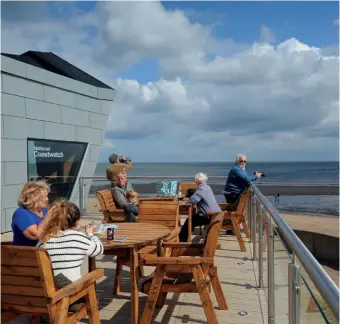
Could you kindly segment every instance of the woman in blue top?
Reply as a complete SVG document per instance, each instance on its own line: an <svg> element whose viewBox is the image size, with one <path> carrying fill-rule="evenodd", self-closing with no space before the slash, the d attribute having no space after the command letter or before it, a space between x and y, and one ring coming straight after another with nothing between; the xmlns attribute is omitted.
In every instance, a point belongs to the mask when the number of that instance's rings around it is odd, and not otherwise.
<svg viewBox="0 0 340 324"><path fill-rule="evenodd" d="M39 236L43 223L42 221L47 213L47 209L46 208L48 200L48 195L50 191L50 188L46 182L42 181L32 181L25 184L21 192L17 203L19 207L15 211L12 219L13 241L13 245L28 246L34 246L37 244Z"/></svg>

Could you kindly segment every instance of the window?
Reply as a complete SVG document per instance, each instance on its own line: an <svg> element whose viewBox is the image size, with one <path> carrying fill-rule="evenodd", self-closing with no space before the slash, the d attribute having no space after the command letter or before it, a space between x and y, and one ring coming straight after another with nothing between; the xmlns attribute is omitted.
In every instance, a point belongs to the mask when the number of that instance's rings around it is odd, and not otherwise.
<svg viewBox="0 0 340 324"><path fill-rule="evenodd" d="M51 184L50 202L60 197L69 199L79 172L80 167L86 151L87 143L51 140L35 139L28 139L27 145L28 163L28 180L45 179Z"/></svg>

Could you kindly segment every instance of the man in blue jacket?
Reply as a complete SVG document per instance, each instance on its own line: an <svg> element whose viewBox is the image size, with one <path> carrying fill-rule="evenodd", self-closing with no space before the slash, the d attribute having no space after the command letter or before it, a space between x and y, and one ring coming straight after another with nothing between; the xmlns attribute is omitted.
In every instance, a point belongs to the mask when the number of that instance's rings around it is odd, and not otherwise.
<svg viewBox="0 0 340 324"><path fill-rule="evenodd" d="M227 203L236 204L237 206L241 194L247 190L251 181L254 181L261 177L261 172L255 172L255 175L249 176L248 175L245 168L247 161L246 156L242 154L239 154L236 156L236 160L229 173L226 183L224 194Z"/></svg>

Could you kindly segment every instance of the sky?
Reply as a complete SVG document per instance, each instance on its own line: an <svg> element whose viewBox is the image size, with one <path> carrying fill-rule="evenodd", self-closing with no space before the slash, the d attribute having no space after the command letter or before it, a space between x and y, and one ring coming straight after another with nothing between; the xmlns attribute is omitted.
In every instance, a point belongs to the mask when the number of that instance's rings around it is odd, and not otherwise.
<svg viewBox="0 0 340 324"><path fill-rule="evenodd" d="M240 151L253 161L334 161L339 159L339 10L337 2L176 2L91 2L11 2L1 1L2 26L1 35L1 52L20 54L28 50L53 52L117 90L108 121L104 144L98 161L107 161L108 154L115 153L131 157L136 162L208 162L231 161Z"/></svg>

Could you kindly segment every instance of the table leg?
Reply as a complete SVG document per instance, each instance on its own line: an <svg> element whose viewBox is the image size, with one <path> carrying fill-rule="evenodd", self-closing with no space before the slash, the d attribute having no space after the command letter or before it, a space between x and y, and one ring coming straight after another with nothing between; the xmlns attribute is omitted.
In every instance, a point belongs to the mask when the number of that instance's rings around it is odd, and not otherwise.
<svg viewBox="0 0 340 324"><path fill-rule="evenodd" d="M88 264L88 271L90 272L94 270L96 270L96 258L94 257L89 257Z"/></svg>
<svg viewBox="0 0 340 324"><path fill-rule="evenodd" d="M164 256L162 244L163 240L158 240L157 243L157 256L161 257Z"/></svg>
<svg viewBox="0 0 340 324"><path fill-rule="evenodd" d="M189 206L188 209L188 242L191 242L192 240L192 206Z"/></svg>
<svg viewBox="0 0 340 324"><path fill-rule="evenodd" d="M138 280L138 252L136 247L130 249L130 268L131 290L131 323L134 324L138 324L139 302Z"/></svg>

